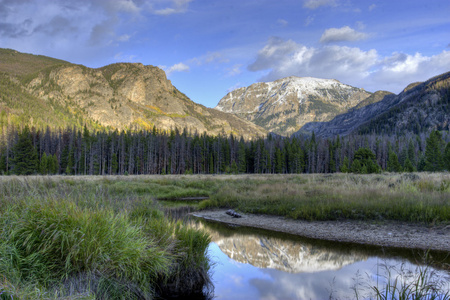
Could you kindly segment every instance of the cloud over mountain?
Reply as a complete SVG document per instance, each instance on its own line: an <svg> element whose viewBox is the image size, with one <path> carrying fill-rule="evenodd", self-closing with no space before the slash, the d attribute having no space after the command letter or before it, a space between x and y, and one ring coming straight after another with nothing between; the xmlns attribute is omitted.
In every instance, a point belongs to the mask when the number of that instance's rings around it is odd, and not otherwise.
<svg viewBox="0 0 450 300"><path fill-rule="evenodd" d="M167 68L163 67L162 67L165 71L167 75L169 75L175 72L186 72L190 70L190 67L187 65L183 63L177 63Z"/></svg>
<svg viewBox="0 0 450 300"><path fill-rule="evenodd" d="M377 54L376 50L364 51L358 48L352 48L344 46L327 46L320 48L308 47L297 43L291 40L286 41L279 38L271 38L266 46L259 51L256 60L247 68L251 71L271 70L261 79L264 81L272 81L281 78L294 75L299 76L308 76L322 78L341 78L343 81L352 78L354 73L366 76L369 70L377 61Z"/></svg>
<svg viewBox="0 0 450 300"><path fill-rule="evenodd" d="M318 48L305 46L292 40L286 40L272 36L258 53L256 59L247 68L251 71L267 71L259 80L263 81L271 81L293 75L301 77L308 76L322 78L339 78L342 82L356 86L364 87L369 90L374 90L381 84L391 91L398 92L411 82L425 80L433 76L450 70L450 52L446 51L429 57L419 53L413 55L404 53L394 53L389 56L383 57L374 49L366 51L356 47L332 45L326 45Z"/></svg>
<svg viewBox="0 0 450 300"><path fill-rule="evenodd" d="M43 0L36 1L26 0L0 0L0 38L2 42L2 47L8 47L34 53L45 53L50 56L61 57L62 52L65 59L90 58L93 62L105 56L106 51L111 58L117 52L110 49L116 47L121 43L126 43L135 38L135 30L134 26L138 21L147 20L150 16L158 15L162 17L186 12L192 0L153 0L149 1L135 0L101 0L77 1L63 0L59 1Z"/></svg>

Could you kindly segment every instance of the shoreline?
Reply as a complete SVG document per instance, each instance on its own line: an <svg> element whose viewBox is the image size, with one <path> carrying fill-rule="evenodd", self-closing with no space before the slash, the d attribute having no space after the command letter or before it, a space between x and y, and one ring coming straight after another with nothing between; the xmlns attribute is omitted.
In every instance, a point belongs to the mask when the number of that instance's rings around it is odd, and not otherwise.
<svg viewBox="0 0 450 300"><path fill-rule="evenodd" d="M372 221L358 221L354 220L332 221L309 221L288 219L284 217L265 215L243 214L241 218L234 218L226 214L226 209L213 210L197 211L191 215L213 221L234 225L252 227L291 234L308 238L331 241L386 247L429 250L450 252L450 225L446 225L430 227L418 224L392 221L384 221L381 223L376 223Z"/></svg>

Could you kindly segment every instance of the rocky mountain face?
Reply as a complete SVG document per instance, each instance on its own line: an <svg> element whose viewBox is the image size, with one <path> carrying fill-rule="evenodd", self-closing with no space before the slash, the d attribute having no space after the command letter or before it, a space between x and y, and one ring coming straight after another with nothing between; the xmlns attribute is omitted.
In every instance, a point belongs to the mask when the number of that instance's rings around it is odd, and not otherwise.
<svg viewBox="0 0 450 300"><path fill-rule="evenodd" d="M57 111L64 118L70 119L75 114L76 118L91 122L100 126L113 129L150 129L154 126L159 129L168 130L176 128L181 130L185 128L191 132L206 133L216 135L221 133L241 135L247 138L266 135L266 131L258 126L230 114L211 109L193 102L185 95L176 89L167 78L164 71L154 66L145 66L139 63L118 63L95 69L56 60L46 57L20 53L14 50L0 49L0 72L10 91L16 91L17 102L24 97L33 98L48 108L47 114ZM21 114L20 110L13 108L15 104L5 98L4 102L0 100L0 108L12 113ZM39 116L34 116L32 108L21 112L29 115L33 119L39 119ZM2 93L0 89L0 98Z"/></svg>
<svg viewBox="0 0 450 300"><path fill-rule="evenodd" d="M267 82L255 83L250 86L237 89L227 94L218 104L215 109L223 112L232 113L263 127L269 131L282 135L287 136L295 132L308 122L322 122L330 120L335 116L344 112L368 98L372 94L364 90L343 84L336 80L312 78L287 77L273 82Z"/></svg>
<svg viewBox="0 0 450 300"><path fill-rule="evenodd" d="M398 95L390 94L385 94L382 100L362 107L356 107L343 114L337 116L332 120L328 122L312 122L304 125L298 133L309 134L313 132L317 135L325 137L330 137L338 135L347 135L353 132L360 133L375 133L382 134L405 133L409 132L414 133L426 132L434 129L443 130L450 130L450 72L434 77L423 83L415 83L411 84Z"/></svg>

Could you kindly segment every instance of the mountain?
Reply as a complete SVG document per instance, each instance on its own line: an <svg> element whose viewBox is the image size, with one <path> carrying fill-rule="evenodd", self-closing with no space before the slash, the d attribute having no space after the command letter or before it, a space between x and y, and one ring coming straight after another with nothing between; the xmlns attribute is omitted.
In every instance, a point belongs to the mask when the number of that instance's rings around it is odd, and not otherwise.
<svg viewBox="0 0 450 300"><path fill-rule="evenodd" d="M171 84L164 71L154 66L145 66L139 63L118 63L95 69L43 56L22 53L8 49L0 49L0 107L3 123L7 120L15 124L28 124L36 126L82 126L86 124L90 127L117 129L150 129L154 127L164 130L187 128L193 132L206 133L216 135L221 133L241 135L247 138L266 135L266 130L235 116L203 106L192 101Z"/></svg>
<svg viewBox="0 0 450 300"><path fill-rule="evenodd" d="M263 82L254 84L234 90L221 99L215 109L223 112L232 113L263 127L269 131L286 136L297 131L305 124L312 121L321 122L330 120L335 116L346 111L372 95L367 91L344 84L336 80L305 77L301 78L292 76L271 82Z"/></svg>
<svg viewBox="0 0 450 300"><path fill-rule="evenodd" d="M434 129L443 130L450 130L450 72L432 78L422 83L414 83L407 86L401 93L397 95L386 93L382 100L362 107L356 107L343 114L337 116L332 120L328 122L313 122L306 124L297 134L303 133L309 134L314 131L317 136L330 137L338 135L347 135L353 132L362 134L367 133L387 134L400 133L414 133L427 132Z"/></svg>

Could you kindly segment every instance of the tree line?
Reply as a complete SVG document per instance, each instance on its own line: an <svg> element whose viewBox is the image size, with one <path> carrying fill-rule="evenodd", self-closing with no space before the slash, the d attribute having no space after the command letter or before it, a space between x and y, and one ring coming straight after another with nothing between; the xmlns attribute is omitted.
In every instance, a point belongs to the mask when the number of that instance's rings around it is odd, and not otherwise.
<svg viewBox="0 0 450 300"><path fill-rule="evenodd" d="M398 136L394 135L352 135L344 137L321 138L314 135L288 138L272 135L251 140L245 140L241 137L223 134L216 136L194 133L183 130L160 131L155 128L149 131L100 131L90 132L87 128L41 129L25 127L21 129L9 125L1 129L0 144L0 173L22 175L39 174L95 175L160 174L204 174L249 173L279 174L290 173L323 173L346 172L361 173L431 171L450 170L450 136L448 132L433 131L428 134L423 133Z"/></svg>

